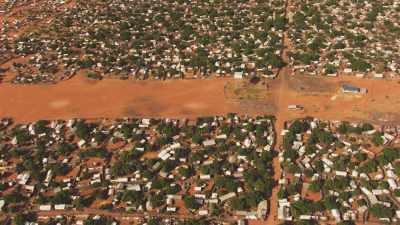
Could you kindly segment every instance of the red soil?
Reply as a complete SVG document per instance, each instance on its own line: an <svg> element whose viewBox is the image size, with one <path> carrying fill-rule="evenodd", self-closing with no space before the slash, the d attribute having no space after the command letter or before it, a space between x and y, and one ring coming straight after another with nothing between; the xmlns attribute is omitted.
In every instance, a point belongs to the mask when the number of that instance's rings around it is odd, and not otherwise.
<svg viewBox="0 0 400 225"><path fill-rule="evenodd" d="M67 119L73 117L92 118L109 117L107 118L126 117L194 117L218 114L224 114L235 111L235 107L224 98L223 88L226 79L198 80L160 81L131 81L107 80L98 82L90 81L80 77L76 77L71 80L54 85L38 85L28 86L14 85L7 83L0 84L0 117L12 117L18 121L30 121L40 119Z"/></svg>

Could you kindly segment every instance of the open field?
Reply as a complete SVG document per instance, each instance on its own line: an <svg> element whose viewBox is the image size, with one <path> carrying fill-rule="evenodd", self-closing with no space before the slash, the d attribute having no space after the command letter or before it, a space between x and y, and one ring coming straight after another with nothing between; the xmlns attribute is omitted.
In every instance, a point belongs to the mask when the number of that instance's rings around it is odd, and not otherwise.
<svg viewBox="0 0 400 225"><path fill-rule="evenodd" d="M301 114L304 116L316 116L323 118L334 120L340 120L367 121L380 124L385 123L400 123L400 115L396 112L400 102L397 97L399 92L397 90L400 85L396 82L359 79L348 77L342 77L338 79L311 78L305 77L293 77L287 76L282 84L283 85L281 95L282 95L280 104L281 114L277 117L292 118L297 117ZM365 95L351 94L343 94L340 89L341 85L347 83L360 87L367 88L369 92ZM302 113L288 113L285 107L290 104L299 104L304 106L305 110ZM299 90L302 86L306 86L306 90ZM314 82L309 82L309 79L314 79ZM297 86L291 86L294 82Z"/></svg>
<svg viewBox="0 0 400 225"><path fill-rule="evenodd" d="M235 110L234 106L224 100L223 90L224 80L186 80L171 82L146 81L142 82L111 80L98 82L77 78L55 85L23 86L18 86L7 84L0 85L1 92L0 97L1 106L0 115L14 118L20 121L29 121L41 118L51 119L72 118L70 117L93 118L103 117L114 118L128 116L171 117L195 117L201 115L222 114Z"/></svg>
<svg viewBox="0 0 400 225"><path fill-rule="evenodd" d="M391 81L358 79L349 77L333 78L329 79L323 78L284 75L279 78L268 82L267 98L261 100L245 99L237 101L232 101L224 96L224 85L228 82L238 82L231 79L218 79L167 81L133 81L107 80L99 82L92 81L79 77L54 85L21 86L4 83L0 85L0 117L12 117L21 122L42 119L67 119L72 117L89 118L97 118L101 117L114 118L130 116L169 117L178 118L187 117L191 118L203 115L219 115L234 112L248 114L259 114L272 113L277 115L278 120L282 119L286 120L301 116L312 116L324 119L337 120L363 120L378 123L400 123L400 114L396 111L400 106L399 93L399 83ZM365 95L354 95L341 93L340 88L343 83L349 83L359 87L367 88L369 92ZM287 111L288 104L299 104L304 106L304 111ZM309 82L310 78L314 82Z"/></svg>

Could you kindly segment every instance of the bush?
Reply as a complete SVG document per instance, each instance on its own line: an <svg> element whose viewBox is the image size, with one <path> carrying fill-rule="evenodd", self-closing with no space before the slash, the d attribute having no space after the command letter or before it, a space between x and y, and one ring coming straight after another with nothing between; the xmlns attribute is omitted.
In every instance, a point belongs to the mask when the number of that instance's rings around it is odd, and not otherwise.
<svg viewBox="0 0 400 225"><path fill-rule="evenodd" d="M286 150L290 150L292 147L293 143L295 140L295 134L291 132L287 132L289 133L285 134L283 141L283 148Z"/></svg>
<svg viewBox="0 0 400 225"><path fill-rule="evenodd" d="M94 157L103 158L107 158L109 154L107 150L108 149L102 148L91 148L93 149L89 149L80 153L81 157L85 158L86 157Z"/></svg>
<svg viewBox="0 0 400 225"><path fill-rule="evenodd" d="M59 144L56 150L58 154L65 156L67 156L71 154L76 148L74 145L67 143L63 143Z"/></svg>
<svg viewBox="0 0 400 225"><path fill-rule="evenodd" d="M382 137L382 133L380 132L376 132L373 136L371 141L372 141L373 144L377 146L383 145L384 141L384 139Z"/></svg>
<svg viewBox="0 0 400 225"><path fill-rule="evenodd" d="M297 121L295 121L290 125L289 130L290 131L295 134L306 132L310 127L308 123L305 121L295 120Z"/></svg>
<svg viewBox="0 0 400 225"><path fill-rule="evenodd" d="M153 207L158 207L164 204L165 196L163 195L165 194L160 193L156 194L150 197L150 202Z"/></svg>
<svg viewBox="0 0 400 225"><path fill-rule="evenodd" d="M15 136L18 144L22 145L26 144L31 140L31 136L29 134L26 130L16 130L14 133Z"/></svg>
<svg viewBox="0 0 400 225"><path fill-rule="evenodd" d="M396 197L400 197L400 189L396 189L394 192L394 193Z"/></svg>
<svg viewBox="0 0 400 225"><path fill-rule="evenodd" d="M12 204L24 202L26 199L27 198L23 196L20 192L16 191L13 192L9 194L4 196L4 201L5 199L6 204Z"/></svg>
<svg viewBox="0 0 400 225"><path fill-rule="evenodd" d="M194 136L193 134L192 141L193 143L197 144L201 144L204 139L200 135L196 134Z"/></svg>
<svg viewBox="0 0 400 225"><path fill-rule="evenodd" d="M82 121L79 121L76 125L75 127L76 131L75 131L77 136L81 139L88 139L90 135L90 129L89 125Z"/></svg>
<svg viewBox="0 0 400 225"><path fill-rule="evenodd" d="M361 128L362 128L363 131L367 131L375 129L374 128L371 124L367 123L364 123Z"/></svg>
<svg viewBox="0 0 400 225"><path fill-rule="evenodd" d="M185 207L188 209L193 209L191 210L198 209L200 206L198 202L197 202L193 196L184 196L183 200L184 200Z"/></svg>
<svg viewBox="0 0 400 225"><path fill-rule="evenodd" d="M71 204L72 200L70 196L71 196L69 192L65 191L61 191L57 193L52 199L52 203L55 204Z"/></svg>
<svg viewBox="0 0 400 225"><path fill-rule="evenodd" d="M114 206L111 204L104 204L100 206L100 209L103 210L113 210Z"/></svg>
<svg viewBox="0 0 400 225"><path fill-rule="evenodd" d="M192 176L193 172L193 170L191 168L181 167L179 168L178 169L178 173L183 177L184 177L188 178Z"/></svg>
<svg viewBox="0 0 400 225"><path fill-rule="evenodd" d="M283 199L288 197L288 194L286 190L287 189L281 188L278 193L278 199Z"/></svg>
<svg viewBox="0 0 400 225"><path fill-rule="evenodd" d="M379 204L374 204L373 206L369 208L369 212L374 216L377 218L391 218L393 217L395 213L394 209L383 206L385 205Z"/></svg>
<svg viewBox="0 0 400 225"><path fill-rule="evenodd" d="M320 192L322 187L321 182L317 181L313 181L310 185L308 189L313 192Z"/></svg>

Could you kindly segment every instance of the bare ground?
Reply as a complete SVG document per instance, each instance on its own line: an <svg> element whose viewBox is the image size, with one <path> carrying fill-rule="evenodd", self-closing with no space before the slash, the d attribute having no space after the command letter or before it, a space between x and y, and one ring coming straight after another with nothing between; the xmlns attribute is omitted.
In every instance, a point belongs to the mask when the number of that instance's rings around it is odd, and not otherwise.
<svg viewBox="0 0 400 225"><path fill-rule="evenodd" d="M400 106L400 86L397 82L382 80L367 80L348 77L332 78L321 78L313 77L311 83L308 78L284 75L279 78L268 82L269 89L265 92L266 97L262 99L248 99L233 100L224 96L224 85L233 80L227 79L184 80L170 81L125 81L109 79L94 82L80 76L75 77L70 80L53 85L15 85L8 83L0 83L0 117L12 117L19 121L30 121L40 119L64 119L74 117L95 118L106 117L113 118L130 116L131 117L187 117L191 118L200 116L225 114L231 112L254 115L265 114L274 114L283 121L298 117L311 116L333 120L346 120L367 121L375 123L400 123L400 114L398 110ZM342 83L348 83L368 89L368 94L364 95L341 94L340 88ZM286 109L289 104L299 104L304 106L304 111L290 111ZM307 83L307 89L299 89L295 84L302 84Z"/></svg>
<svg viewBox="0 0 400 225"><path fill-rule="evenodd" d="M128 117L196 117L204 115L226 114L237 110L234 104L225 100L223 91L223 87L226 80L222 79L204 80L160 81L132 81L106 80L92 83L81 77L76 77L70 80L54 85L15 85L8 83L0 84L0 117L12 117L19 121L30 121L40 119L65 119L73 117L94 118L109 117L107 118Z"/></svg>

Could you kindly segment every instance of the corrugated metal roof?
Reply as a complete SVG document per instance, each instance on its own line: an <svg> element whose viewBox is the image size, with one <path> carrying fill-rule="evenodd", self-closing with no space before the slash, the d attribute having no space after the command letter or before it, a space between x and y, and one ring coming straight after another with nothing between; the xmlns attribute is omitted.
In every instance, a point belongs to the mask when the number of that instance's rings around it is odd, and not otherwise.
<svg viewBox="0 0 400 225"><path fill-rule="evenodd" d="M349 84L343 84L342 87L344 91L359 92L360 92L360 88L357 87Z"/></svg>

